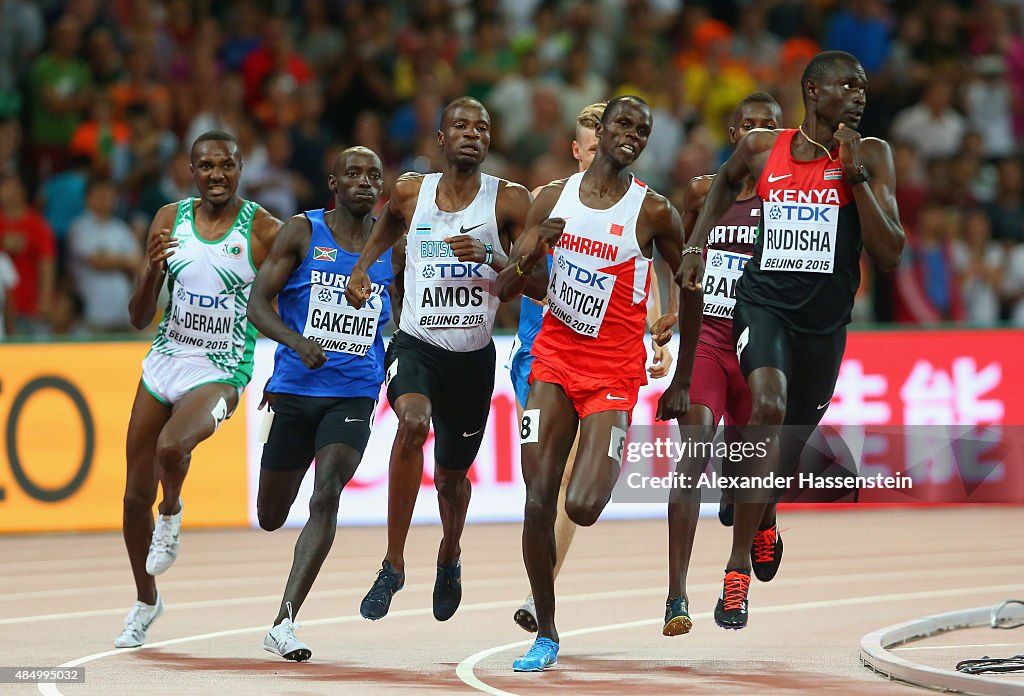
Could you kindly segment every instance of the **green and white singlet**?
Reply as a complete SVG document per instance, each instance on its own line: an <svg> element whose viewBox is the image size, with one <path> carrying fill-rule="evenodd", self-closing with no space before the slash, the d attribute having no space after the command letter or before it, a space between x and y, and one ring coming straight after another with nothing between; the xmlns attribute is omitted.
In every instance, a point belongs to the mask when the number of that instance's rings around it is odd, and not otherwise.
<svg viewBox="0 0 1024 696"><path fill-rule="evenodd" d="M179 243L168 261L168 286L170 298L147 360L158 355L184 359L194 368L204 364L212 368L208 382L227 382L241 389L251 379L257 330L246 319L247 305L256 270L251 257L251 233L253 221L259 206L252 201L245 201L229 231L217 240L209 241L197 235L194 224L194 199L179 200L172 236Z"/></svg>

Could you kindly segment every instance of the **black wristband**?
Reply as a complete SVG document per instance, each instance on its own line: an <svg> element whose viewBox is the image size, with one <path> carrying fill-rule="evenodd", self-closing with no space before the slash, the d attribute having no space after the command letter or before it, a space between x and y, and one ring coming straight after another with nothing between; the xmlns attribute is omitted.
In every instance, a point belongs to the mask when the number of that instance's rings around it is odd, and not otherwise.
<svg viewBox="0 0 1024 696"><path fill-rule="evenodd" d="M865 165L860 163L855 170L855 174L849 178L849 185L852 187L862 183L866 183L870 181L870 175Z"/></svg>

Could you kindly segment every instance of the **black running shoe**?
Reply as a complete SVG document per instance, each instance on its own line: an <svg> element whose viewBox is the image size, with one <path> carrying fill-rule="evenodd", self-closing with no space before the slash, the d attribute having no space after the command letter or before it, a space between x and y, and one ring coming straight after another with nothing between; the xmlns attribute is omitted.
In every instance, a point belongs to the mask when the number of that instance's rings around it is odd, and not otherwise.
<svg viewBox="0 0 1024 696"><path fill-rule="evenodd" d="M744 570L727 570L724 581L722 594L717 603L714 613L715 622L721 627L727 629L742 629L747 625L748 617L748 601L747 597L750 581L750 573Z"/></svg>
<svg viewBox="0 0 1024 696"><path fill-rule="evenodd" d="M734 523L734 504L723 499L720 503L718 514L719 519L722 525L726 527L732 527Z"/></svg>
<svg viewBox="0 0 1024 696"><path fill-rule="evenodd" d="M403 589L405 577L403 573L396 573L390 563L385 560L382 564L382 568L378 573L377 578L362 601L360 607L360 613L363 618L374 620L381 619L387 615L394 594Z"/></svg>
<svg viewBox="0 0 1024 696"><path fill-rule="evenodd" d="M766 530L758 530L755 535L751 550L752 569L755 576L762 582L768 582L774 578L780 565L783 552L783 542L776 523Z"/></svg>
<svg viewBox="0 0 1024 696"><path fill-rule="evenodd" d="M462 596L461 573L461 562L458 558L454 564L438 564L433 594L433 615L439 621L446 621L455 614L460 604Z"/></svg>
<svg viewBox="0 0 1024 696"><path fill-rule="evenodd" d="M666 609L663 630L663 636L673 636L686 634L692 629L692 621L688 613L687 599L679 597L669 599L666 603Z"/></svg>

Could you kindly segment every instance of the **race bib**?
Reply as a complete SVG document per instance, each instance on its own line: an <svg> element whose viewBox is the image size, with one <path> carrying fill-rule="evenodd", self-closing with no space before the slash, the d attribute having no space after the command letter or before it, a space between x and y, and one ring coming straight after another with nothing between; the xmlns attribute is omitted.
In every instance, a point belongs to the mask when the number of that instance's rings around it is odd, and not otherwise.
<svg viewBox="0 0 1024 696"><path fill-rule="evenodd" d="M475 327L486 323L488 314L488 298L495 273L487 264L446 260L422 260L415 263L416 282L415 297L420 325L427 328Z"/></svg>
<svg viewBox="0 0 1024 696"><path fill-rule="evenodd" d="M375 341L379 319L383 304L381 295L371 295L359 309L350 306L342 288L320 285L311 285L307 317L303 335L307 338L317 341L324 350L363 356L367 354Z"/></svg>
<svg viewBox="0 0 1024 696"><path fill-rule="evenodd" d="M184 286L179 284L174 290L175 296L172 304L169 330L167 336L170 341L211 351L224 351L229 349L232 341L235 316L235 296L226 294L206 295L188 291Z"/></svg>
<svg viewBox="0 0 1024 696"><path fill-rule="evenodd" d="M551 276L547 290L549 311L572 330L584 336L597 337L607 311L615 281L615 276L599 270L587 269L573 263L560 250L556 250Z"/></svg>
<svg viewBox="0 0 1024 696"><path fill-rule="evenodd" d="M704 294L704 304L703 315L713 317L731 319L735 303L735 287L750 256L746 254L731 252L718 249L708 249L703 282Z"/></svg>
<svg viewBox="0 0 1024 696"><path fill-rule="evenodd" d="M765 202L763 215L764 235L760 269L766 271L789 271L823 273L833 273L838 224L839 206L833 203L788 202Z"/></svg>

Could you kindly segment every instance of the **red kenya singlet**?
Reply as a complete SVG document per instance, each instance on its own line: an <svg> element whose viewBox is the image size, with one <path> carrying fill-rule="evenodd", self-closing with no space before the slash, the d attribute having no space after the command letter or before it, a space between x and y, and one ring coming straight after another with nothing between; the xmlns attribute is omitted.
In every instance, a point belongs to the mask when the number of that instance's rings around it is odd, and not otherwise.
<svg viewBox="0 0 1024 696"><path fill-rule="evenodd" d="M850 322L854 297L860 282L859 259L862 246L858 213L850 186L845 182L843 169L838 159L838 147L830 158L825 156L809 161L796 161L791 154L791 142L797 130L790 129L780 132L758 182L757 193L763 201L762 226L756 242L753 256L737 286L737 303L762 307L774 313L793 331L812 334L829 334Z"/></svg>

